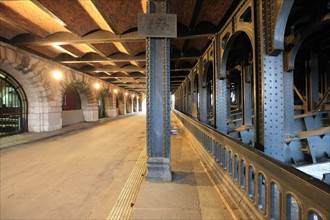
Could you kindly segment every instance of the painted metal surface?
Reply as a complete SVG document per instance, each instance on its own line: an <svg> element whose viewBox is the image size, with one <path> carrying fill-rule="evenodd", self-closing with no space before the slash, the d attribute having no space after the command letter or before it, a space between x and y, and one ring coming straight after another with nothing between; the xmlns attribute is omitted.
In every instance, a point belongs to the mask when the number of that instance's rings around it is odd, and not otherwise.
<svg viewBox="0 0 330 220"><path fill-rule="evenodd" d="M254 149L216 131L192 119L175 110L175 115L182 123L186 131L190 133L196 142L204 147L199 151L219 180L234 201L240 204L240 207L253 216L269 219L307 219L311 217L318 216L322 219L327 219L330 215L330 193L328 185L301 172L296 169L279 162Z"/></svg>
<svg viewBox="0 0 330 220"><path fill-rule="evenodd" d="M169 39L161 39L151 38L147 37L147 68L146 66L147 73L147 151L149 159L148 160L148 170L147 179L151 181L171 181L170 156L170 70L169 66L170 62L169 43ZM148 1L148 13L166 13L168 10L168 1L160 2Z"/></svg>

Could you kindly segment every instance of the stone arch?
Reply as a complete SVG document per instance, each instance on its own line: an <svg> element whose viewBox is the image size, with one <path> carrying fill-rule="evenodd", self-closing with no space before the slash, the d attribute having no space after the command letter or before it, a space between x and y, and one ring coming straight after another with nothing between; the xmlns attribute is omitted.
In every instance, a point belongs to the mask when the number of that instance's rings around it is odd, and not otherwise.
<svg viewBox="0 0 330 220"><path fill-rule="evenodd" d="M73 112L62 112L63 120L63 125L66 125L75 123L83 121L97 121L98 119L98 97L96 92L92 90L88 84L83 81L79 80L76 80L76 81L65 83L66 87L71 86L76 89L79 95L81 102L81 110L76 110L76 112L72 111ZM63 90L62 95L63 97L64 92ZM66 120L64 123L64 119Z"/></svg>
<svg viewBox="0 0 330 220"><path fill-rule="evenodd" d="M18 54L16 50L6 47L0 46L4 53L1 53L0 62L0 69L6 72L14 78L22 87L25 92L28 103L28 115L27 130L30 132L39 132L56 130L62 128L61 109L61 101L56 98L60 93L59 87L56 81L49 79L48 74L49 67L44 67L41 62L31 55L23 52Z"/></svg>
<svg viewBox="0 0 330 220"><path fill-rule="evenodd" d="M134 94L133 101L133 112L138 112L138 97L135 95Z"/></svg>
<svg viewBox="0 0 330 220"><path fill-rule="evenodd" d="M132 113L133 110L132 97L128 95L126 97L126 113Z"/></svg>
<svg viewBox="0 0 330 220"><path fill-rule="evenodd" d="M143 111L143 101L145 100L145 96L141 94L140 96L139 94L138 103L138 108L139 106L138 111L141 112Z"/></svg>
<svg viewBox="0 0 330 220"><path fill-rule="evenodd" d="M100 92L98 98L98 117L100 118L104 118L106 117L105 104L106 97L104 93Z"/></svg>
<svg viewBox="0 0 330 220"><path fill-rule="evenodd" d="M102 93L104 98L105 116L106 117L116 117L117 113L116 107L116 103L115 96L110 92L106 89L102 91Z"/></svg>
<svg viewBox="0 0 330 220"><path fill-rule="evenodd" d="M122 93L118 93L117 97L116 98L117 105L118 111L118 115L125 115L126 111L125 100L124 95Z"/></svg>
<svg viewBox="0 0 330 220"><path fill-rule="evenodd" d="M0 69L0 137L3 136L11 135L27 131L27 127L28 121L27 123L28 105L26 95L20 84L12 77L7 73Z"/></svg>

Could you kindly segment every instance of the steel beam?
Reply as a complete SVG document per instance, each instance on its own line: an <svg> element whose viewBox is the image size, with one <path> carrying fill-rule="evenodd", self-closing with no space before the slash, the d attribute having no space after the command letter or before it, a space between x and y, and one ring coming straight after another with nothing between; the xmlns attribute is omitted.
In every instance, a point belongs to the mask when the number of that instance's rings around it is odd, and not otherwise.
<svg viewBox="0 0 330 220"><path fill-rule="evenodd" d="M147 60L146 64L147 76L147 138L148 168L147 181L171 181L172 179L170 159L170 43L169 39L163 38L155 38L147 37ZM151 0L147 2L147 9L148 13L159 13L166 14L169 6L169 0L159 2L157 1Z"/></svg>

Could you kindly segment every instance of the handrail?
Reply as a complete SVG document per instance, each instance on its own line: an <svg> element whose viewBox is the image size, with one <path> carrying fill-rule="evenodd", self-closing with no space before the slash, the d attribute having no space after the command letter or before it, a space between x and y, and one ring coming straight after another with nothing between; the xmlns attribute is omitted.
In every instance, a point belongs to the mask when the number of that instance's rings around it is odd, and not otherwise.
<svg viewBox="0 0 330 220"><path fill-rule="evenodd" d="M172 110L175 115L192 135L205 149L208 152L211 165L216 173L215 175L220 176L223 180L228 180L227 188L232 188L227 191L234 191L245 197L241 202L245 202L255 212L267 219L330 219L330 186L325 183L306 174L294 168L269 157L257 150L247 145L243 144L228 136L220 133L213 129L200 123L178 111Z"/></svg>

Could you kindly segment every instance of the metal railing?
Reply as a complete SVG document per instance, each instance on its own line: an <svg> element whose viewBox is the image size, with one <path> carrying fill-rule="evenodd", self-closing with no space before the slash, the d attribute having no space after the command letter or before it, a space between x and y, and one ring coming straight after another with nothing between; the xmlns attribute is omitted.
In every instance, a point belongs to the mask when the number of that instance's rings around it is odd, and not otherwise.
<svg viewBox="0 0 330 220"><path fill-rule="evenodd" d="M213 129L194 120L178 111L174 110L175 115L189 132L203 147L199 152L205 156L207 162L213 173L225 187L225 191L230 195L235 202L245 209L245 213L255 213L257 217L261 217L267 219L316 219L330 219L330 186L325 183L282 163L275 160L254 149L218 132Z"/></svg>

